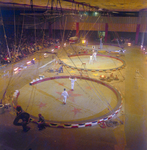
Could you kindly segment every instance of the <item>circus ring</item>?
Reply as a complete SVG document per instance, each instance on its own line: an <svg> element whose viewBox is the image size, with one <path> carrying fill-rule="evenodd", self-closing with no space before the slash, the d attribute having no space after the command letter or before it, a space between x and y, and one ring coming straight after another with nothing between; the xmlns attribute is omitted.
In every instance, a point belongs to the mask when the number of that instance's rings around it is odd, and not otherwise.
<svg viewBox="0 0 147 150"><path fill-rule="evenodd" d="M77 55L70 55L69 54L68 59L61 59L62 63L67 67L72 68L70 69L75 69L89 71L97 71L101 72L109 70L112 71L114 71L122 69L126 66L125 61L119 58L113 56L100 54L97 54L97 61L92 62L94 63L89 63L90 58L90 54L79 54Z"/></svg>
<svg viewBox="0 0 147 150"><path fill-rule="evenodd" d="M69 76L60 76L54 77L46 78L34 81L24 87L20 91L20 95L18 99L17 104L23 106L23 109L30 113L32 118L32 122L36 123L37 119L38 113L42 114L46 120L47 126L51 127L70 128L77 128L89 126L93 126L99 124L112 118L119 112L122 107L122 97L119 91L110 85L98 80L91 78L76 76L81 85L86 81L91 82L96 85L103 91L105 91L104 96L107 100L107 102L103 102L95 96L93 99L79 89L75 86L75 91L72 92L70 89L70 85ZM61 96L64 86L70 95L66 105L63 105ZM30 99L30 93L31 95L35 94L36 96L32 99ZM50 84L54 84L55 87L48 88ZM65 83L65 80L68 84L60 87L61 84ZM87 90L91 95L90 86ZM107 105L108 103L111 105L112 109ZM36 91L32 94L33 89ZM48 84L52 81L53 83ZM54 98L53 93L55 96Z"/></svg>

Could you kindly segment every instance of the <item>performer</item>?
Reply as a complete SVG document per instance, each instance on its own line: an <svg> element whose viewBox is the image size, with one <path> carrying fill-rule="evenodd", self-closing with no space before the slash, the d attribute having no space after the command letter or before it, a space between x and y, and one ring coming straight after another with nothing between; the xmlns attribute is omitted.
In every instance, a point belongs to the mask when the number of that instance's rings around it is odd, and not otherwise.
<svg viewBox="0 0 147 150"><path fill-rule="evenodd" d="M100 49L102 49L103 48L102 37L100 39Z"/></svg>
<svg viewBox="0 0 147 150"><path fill-rule="evenodd" d="M111 80L112 79L114 79L114 76L112 72L110 75Z"/></svg>
<svg viewBox="0 0 147 150"><path fill-rule="evenodd" d="M93 60L96 61L97 61L96 55L98 54L95 52L93 54Z"/></svg>
<svg viewBox="0 0 147 150"><path fill-rule="evenodd" d="M86 42L86 47L88 47L88 39Z"/></svg>
<svg viewBox="0 0 147 150"><path fill-rule="evenodd" d="M115 80L119 80L118 76L116 75L114 79Z"/></svg>
<svg viewBox="0 0 147 150"><path fill-rule="evenodd" d="M93 63L93 56L90 56L89 64Z"/></svg>
<svg viewBox="0 0 147 150"><path fill-rule="evenodd" d="M17 110L16 115L17 115L13 123L14 125L18 126L22 126L23 127L23 131L26 132L30 130L30 127L27 126L28 122L29 124L30 119L30 115L27 113L22 111L21 105L20 107L19 104L16 108L16 112ZM22 122L20 124L19 121L21 118Z"/></svg>
<svg viewBox="0 0 147 150"><path fill-rule="evenodd" d="M59 69L59 73L63 73L63 65L61 65Z"/></svg>
<svg viewBox="0 0 147 150"><path fill-rule="evenodd" d="M66 104L66 100L68 96L69 97L68 93L65 88L61 95L63 96L63 104Z"/></svg>
<svg viewBox="0 0 147 150"><path fill-rule="evenodd" d="M78 80L75 78L74 80L73 76L71 79L69 76L69 80L71 80L71 91L74 91L74 82Z"/></svg>

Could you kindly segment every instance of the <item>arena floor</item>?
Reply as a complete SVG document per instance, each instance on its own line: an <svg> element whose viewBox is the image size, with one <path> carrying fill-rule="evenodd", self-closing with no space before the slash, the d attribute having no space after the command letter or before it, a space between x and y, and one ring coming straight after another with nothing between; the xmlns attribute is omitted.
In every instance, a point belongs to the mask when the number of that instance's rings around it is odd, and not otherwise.
<svg viewBox="0 0 147 150"><path fill-rule="evenodd" d="M117 96L112 89L108 88L108 86L103 84L97 83L93 81L88 81L84 79L79 79L75 82L74 91L71 91L71 83L68 77L65 79L59 78L43 82L31 86L29 83L19 89L21 94L18 98L17 104L21 105L25 111L29 112L32 116L36 118L40 112L49 122L75 123L93 121L104 118L109 115L114 113L114 108L116 109L119 100ZM112 57L99 56L96 58L99 60L91 64L88 63L89 59L89 54L85 55L83 54L80 59L87 63L85 69L91 69L95 72L88 71L86 72L82 72L82 76L99 80L101 75L108 77L113 73L114 76L118 76L118 80L111 79L110 81L102 80L105 84L109 84L113 86L117 86L118 90L124 92L124 88L123 83L124 79L123 75L125 70L123 68L122 70L110 71L112 69L117 68L123 65L123 62L121 61L114 55L114 53ZM66 57L66 59L60 59L66 64L63 68L64 72L62 73L52 72L54 73L48 72L49 68L56 70L60 67L60 64L54 62L42 72L41 70L39 73L44 75L46 78L54 76L56 77L67 76L75 76L80 77L81 75L79 72L80 62L78 56L72 57L72 61L71 63L70 58ZM65 106L63 103L63 97L60 96L62 92L65 87L68 93L69 93L69 97ZM109 72L103 72L95 71L98 69L103 70L109 70ZM76 65L77 69L69 68L73 65L73 61ZM63 53L56 58L62 57L64 55ZM73 50L72 49L68 49L68 52ZM115 48L114 50L119 48Z"/></svg>
<svg viewBox="0 0 147 150"><path fill-rule="evenodd" d="M109 77L111 73L118 76L119 80L105 80L104 82L116 88L121 92L123 99L123 103L121 111L114 120L118 122L122 121L124 123L122 124L102 128L98 125L90 127L81 128L77 129L70 129L54 128L48 127L42 131L38 131L37 125L33 123L30 123L31 130L27 133L23 133L21 127L15 126L13 125L13 121L15 117L15 112L11 109L5 109L5 113L0 115L0 142L0 149L3 150L30 150L38 150L42 149L47 150L57 150L61 149L66 150L73 149L71 150L80 149L89 150L89 149L93 150L97 149L102 150L142 150L147 149L146 138L147 140L147 135L146 131L147 123L146 119L147 115L147 105L146 101L147 95L147 86L146 81L147 73L146 69L147 61L147 56L142 53L139 46L134 46L128 47L126 44L126 50L125 54L118 57L126 62L126 66L124 69L113 71L94 72L90 71L86 72L87 73L83 72L82 76L96 79L100 80L100 75L104 75ZM20 95L21 98L23 99L22 102L28 101L25 97L28 94L24 91L22 91L23 87L26 91L28 86L28 88L38 92L37 90L33 89L33 87L37 89L38 85L40 90L41 85L49 83L49 81L39 84L39 83L33 86L28 85L33 79L37 78L39 74L43 73L47 77L55 77L62 76L63 73L57 74L57 72L49 72L48 70L53 68L56 69L60 67L60 64L45 65L47 66L43 68L41 67L52 60L52 57L50 56L44 60L43 58L38 62L38 58L35 65L31 66L17 74L13 75L11 80L6 76L0 78L0 87L1 91L0 94L2 98L6 88L7 90L6 96L9 96L17 89L21 90ZM81 76L77 69L68 68L68 66L64 66L63 69L64 71L64 76L75 75ZM67 48L66 51L59 50L60 55L58 55L59 58L66 59L67 57L66 53L73 53L73 51ZM72 103L74 104L72 100L68 99L67 104L63 106L59 99L55 103L64 107L66 107ZM0 73L4 71L11 70L12 66L10 65L0 70ZM118 47L111 46L107 46L107 50L118 50ZM70 83L68 79L65 81L67 89L67 86L70 90ZM33 104L35 107L38 105L33 102L28 103L29 107ZM46 91L52 88L52 85L47 85ZM62 92L62 86L59 86L59 89L54 91ZM59 78L55 84L56 86L58 82L62 83ZM20 62L15 65L23 64L26 60L24 62ZM21 102L21 99L19 98L17 103ZM116 56L116 54L112 53L111 56ZM25 110L27 109L26 104L24 104ZM76 117L81 113L77 112ZM76 88L73 93L77 93ZM75 104L80 102L75 100ZM21 97L21 93L25 96ZM52 80L53 83L57 80ZM75 89L77 86L75 83ZM58 96L58 94L54 94ZM30 98L30 96L26 98ZM32 98L34 97L32 94ZM74 111L72 115L74 115Z"/></svg>

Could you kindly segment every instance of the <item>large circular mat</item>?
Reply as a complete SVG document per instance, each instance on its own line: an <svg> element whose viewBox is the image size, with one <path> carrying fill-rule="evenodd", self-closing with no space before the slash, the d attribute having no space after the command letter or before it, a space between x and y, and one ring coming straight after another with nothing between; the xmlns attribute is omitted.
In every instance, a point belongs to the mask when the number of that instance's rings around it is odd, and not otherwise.
<svg viewBox="0 0 147 150"><path fill-rule="evenodd" d="M114 114L116 110L118 110L121 104L121 96L119 92L113 87L101 81L94 79L83 77L76 76L77 80L75 84L74 91L71 91L71 83L68 76L60 76L58 77L53 77L35 81L25 86L20 89L20 95L18 100L18 104L22 106L24 110L25 110L33 116L37 117L40 112L43 115L45 119L51 122L70 123L80 123L98 120L107 117L112 114ZM60 95L65 87L69 95L66 105L63 105L63 99Z"/></svg>
<svg viewBox="0 0 147 150"><path fill-rule="evenodd" d="M98 71L118 69L123 68L125 66L125 62L122 60L116 57L107 55L97 54L97 58L96 58L97 60L90 61L90 56L92 55L86 54L88 55L84 54L81 54L77 55L71 55L67 58L66 59L62 59L60 60L64 63L63 64L72 68L80 69L85 70L85 69L90 71L93 70Z"/></svg>

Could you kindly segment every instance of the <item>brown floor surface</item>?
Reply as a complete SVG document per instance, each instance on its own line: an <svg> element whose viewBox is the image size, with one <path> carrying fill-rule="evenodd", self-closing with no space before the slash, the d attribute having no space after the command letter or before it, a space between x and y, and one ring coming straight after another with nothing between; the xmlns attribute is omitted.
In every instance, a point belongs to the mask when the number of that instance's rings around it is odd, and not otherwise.
<svg viewBox="0 0 147 150"><path fill-rule="evenodd" d="M110 82L110 84L117 87L121 92L123 96L124 100L123 108L121 112L118 117L125 123L117 126L112 127L108 127L104 129L98 126L82 128L78 129L67 129L47 128L40 132L37 128L35 124L30 124L31 130L27 133L22 133L21 128L12 125L13 120L15 116L11 113L6 110L4 114L0 114L0 150L30 150L28 149L36 150L41 150L39 149L48 150L69 150L82 149L87 150L91 149L92 150L98 149L99 150L143 150L147 149L146 134L147 121L146 120L147 111L146 107L147 88L146 79L147 75L146 66L146 55L143 55L139 48L134 46L126 48L125 56L121 57L126 61L127 67L119 72L121 79L120 83L114 82ZM12 81L8 89L8 93L11 93L15 89L24 87L26 84L26 82L30 82L32 79L30 76L38 76L38 73L32 73L27 77L28 74L24 72L24 76L25 74L27 78L23 78L20 73L15 79L16 82ZM7 80L5 82L1 80L1 92L2 93L6 86ZM97 75L93 75L94 73L90 73L90 76L95 76L93 77L98 78L101 73L97 73ZM68 71L66 70L65 74L68 74Z"/></svg>

